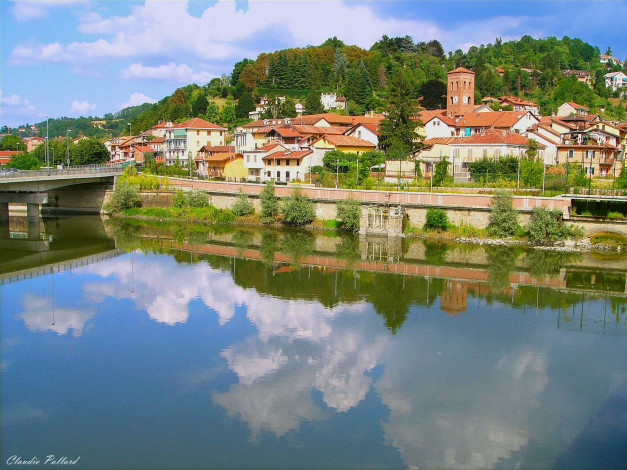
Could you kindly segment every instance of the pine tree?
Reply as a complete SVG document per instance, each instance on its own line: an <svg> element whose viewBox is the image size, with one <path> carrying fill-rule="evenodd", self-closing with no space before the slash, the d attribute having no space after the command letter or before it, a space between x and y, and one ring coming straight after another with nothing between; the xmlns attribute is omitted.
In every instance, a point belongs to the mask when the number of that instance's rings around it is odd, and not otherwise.
<svg viewBox="0 0 627 470"><path fill-rule="evenodd" d="M238 119L244 118L248 118L249 112L255 110L255 104L252 95L248 92L244 92L238 101L237 105L235 107L235 114Z"/></svg>
<svg viewBox="0 0 627 470"><path fill-rule="evenodd" d="M373 91L369 73L365 66L363 59L360 63L358 72L359 74L357 92L355 100L359 105L364 106L369 98L372 97L372 93Z"/></svg>
<svg viewBox="0 0 627 470"><path fill-rule="evenodd" d="M205 96L204 93L200 93L194 101L192 105L192 114L195 118L201 114L205 114L207 110L208 105L209 105L208 101Z"/></svg>
<svg viewBox="0 0 627 470"><path fill-rule="evenodd" d="M319 114L324 112L323 106L321 102L321 96L319 90L311 90L307 96L305 102L305 106L306 114Z"/></svg>
<svg viewBox="0 0 627 470"><path fill-rule="evenodd" d="M208 121L213 123L217 123L220 121L220 117L219 110L217 106L214 102L211 102L207 108L206 115Z"/></svg>
<svg viewBox="0 0 627 470"><path fill-rule="evenodd" d="M390 82L385 102L384 111L387 115L380 125L380 145L383 150L396 152L405 156L416 150L419 146L416 128L422 125L416 117L418 113L418 103L413 97L413 88L405 70L401 70Z"/></svg>

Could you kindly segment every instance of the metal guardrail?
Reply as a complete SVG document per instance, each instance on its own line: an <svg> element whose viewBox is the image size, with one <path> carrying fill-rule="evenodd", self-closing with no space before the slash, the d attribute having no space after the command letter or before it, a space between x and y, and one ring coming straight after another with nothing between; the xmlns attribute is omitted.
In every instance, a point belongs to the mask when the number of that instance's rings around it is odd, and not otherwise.
<svg viewBox="0 0 627 470"><path fill-rule="evenodd" d="M17 179L36 177L55 177L62 176L97 175L105 173L109 174L113 173L118 174L122 174L125 168L121 165L85 165L81 166L73 166L60 168L47 168L35 170L19 170L15 171L10 169L0 170L0 178Z"/></svg>

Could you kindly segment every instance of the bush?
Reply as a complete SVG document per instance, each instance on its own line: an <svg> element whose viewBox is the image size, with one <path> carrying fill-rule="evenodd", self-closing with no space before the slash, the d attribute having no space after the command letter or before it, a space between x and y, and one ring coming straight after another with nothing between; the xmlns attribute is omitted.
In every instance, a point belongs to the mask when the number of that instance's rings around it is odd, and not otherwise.
<svg viewBox="0 0 627 470"><path fill-rule="evenodd" d="M520 178L523 185L530 188L535 187L540 187L542 183L544 170L544 165L542 161L530 158L521 159L520 170Z"/></svg>
<svg viewBox="0 0 627 470"><path fill-rule="evenodd" d="M141 199L139 193L139 187L123 179L119 179L116 184L112 197L112 204L114 209L119 211L122 210L141 206Z"/></svg>
<svg viewBox="0 0 627 470"><path fill-rule="evenodd" d="M441 209L428 209L426 216L426 222L424 226L424 230L446 230L449 226L448 217L445 210Z"/></svg>
<svg viewBox="0 0 627 470"><path fill-rule="evenodd" d="M582 236L580 228L570 228L563 223L562 214L559 210L549 210L543 207L534 207L527 229L530 241L534 244L543 245L551 245L560 240Z"/></svg>
<svg viewBox="0 0 627 470"><path fill-rule="evenodd" d="M277 196L276 197L274 187L274 183L271 179L271 181L267 182L265 186L260 195L261 212L261 216L263 220L268 221L274 219L279 212L279 204Z"/></svg>
<svg viewBox="0 0 627 470"><path fill-rule="evenodd" d="M184 191L182 189L178 189L175 194L173 198L173 206L179 208L180 208L184 207L186 202L185 195Z"/></svg>
<svg viewBox="0 0 627 470"><path fill-rule="evenodd" d="M623 161L620 175L616 180L616 187L622 189L627 189L627 170L625 166L625 162Z"/></svg>
<svg viewBox="0 0 627 470"><path fill-rule="evenodd" d="M351 199L342 200L337 203L337 215L342 229L354 232L358 231L360 227L361 205L357 200Z"/></svg>
<svg viewBox="0 0 627 470"><path fill-rule="evenodd" d="M245 216L253 214L255 212L254 207L252 203L248 198L248 196L240 190L236 202L233 204L232 209L233 213L237 216Z"/></svg>
<svg viewBox="0 0 627 470"><path fill-rule="evenodd" d="M433 186L441 186L449 180L453 181L448 172L448 167L450 163L448 161L446 157L438 161L435 165L435 169L433 177Z"/></svg>
<svg viewBox="0 0 627 470"><path fill-rule="evenodd" d="M208 206L208 196L206 192L202 190L192 190L187 192L186 197L186 204L190 207L196 207L194 208L204 207Z"/></svg>
<svg viewBox="0 0 627 470"><path fill-rule="evenodd" d="M294 226L301 226L311 223L315 218L315 210L314 203L307 197L302 195L299 189L296 188L293 194L284 200L282 209L283 215L283 220L286 224Z"/></svg>
<svg viewBox="0 0 627 470"><path fill-rule="evenodd" d="M518 225L518 213L513 207L511 194L506 191L497 191L492 202L492 210L488 227L489 233L501 237L511 237L515 235Z"/></svg>

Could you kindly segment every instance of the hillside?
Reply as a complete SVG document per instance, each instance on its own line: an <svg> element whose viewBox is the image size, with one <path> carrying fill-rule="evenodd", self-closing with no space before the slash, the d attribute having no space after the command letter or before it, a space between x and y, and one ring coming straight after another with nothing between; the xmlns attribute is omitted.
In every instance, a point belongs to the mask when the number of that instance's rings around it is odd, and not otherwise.
<svg viewBox="0 0 627 470"><path fill-rule="evenodd" d="M262 96L278 95L302 101L306 107L313 109L315 96L324 91L331 91L346 97L350 114L363 114L366 110L379 110L387 91L387 83L402 70L409 75L413 96L420 99L426 109L445 107L446 72L460 66L472 69L476 74L476 104L485 96L511 95L535 101L543 114L548 115L565 101L573 101L588 107L594 112L602 112L607 119L625 120L627 102L605 88L603 75L609 71L622 70L620 65L609 66L599 62L600 49L577 38L555 38L535 39L527 35L518 40L503 42L498 38L491 44L445 53L438 40L415 43L410 36L391 38L384 36L367 50L353 45L347 45L335 37L318 46L288 49L261 54L254 59L245 59L235 64L231 74L214 79L205 86L189 85L178 89L171 95L152 105L148 104L121 111L118 115L123 121L108 121L102 130L91 128L91 118L50 120L51 135L61 135L68 128L81 131L86 135L114 135L128 131L127 122L131 122L134 133L151 127L161 120L181 121L197 116L232 127L243 122ZM577 81L576 77L567 75L568 70L582 70L590 73L590 85ZM295 111L289 106L277 107L273 111L276 117L288 116Z"/></svg>

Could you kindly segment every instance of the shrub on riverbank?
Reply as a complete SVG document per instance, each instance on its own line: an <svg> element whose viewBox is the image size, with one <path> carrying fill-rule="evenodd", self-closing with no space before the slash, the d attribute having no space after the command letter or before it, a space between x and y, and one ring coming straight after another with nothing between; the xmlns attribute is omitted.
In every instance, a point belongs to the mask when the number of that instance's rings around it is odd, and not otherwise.
<svg viewBox="0 0 627 470"><path fill-rule="evenodd" d="M315 207L312 200L301 194L300 188L295 188L293 194L282 201L283 222L292 226L301 226L306 225L314 221L315 217Z"/></svg>
<svg viewBox="0 0 627 470"><path fill-rule="evenodd" d="M120 179L115 186L112 197L111 205L111 209L115 211L120 211L122 210L141 206L141 200L139 192L139 187L124 179Z"/></svg>
<svg viewBox="0 0 627 470"><path fill-rule="evenodd" d="M538 245L553 245L558 241L573 238L577 238L583 235L581 229L570 227L564 224L562 217L562 213L558 210L549 210L543 207L534 207L528 226L526 226L530 243Z"/></svg>
<svg viewBox="0 0 627 470"><path fill-rule="evenodd" d="M341 229L353 232L359 231L360 225L361 205L357 200L351 199L338 201L337 206L337 216L339 220L339 224Z"/></svg>
<svg viewBox="0 0 627 470"><path fill-rule="evenodd" d="M518 215L513 206L512 197L510 193L505 191L497 191L492 203L492 210L489 221L488 230L491 235L502 237L511 237L516 234L518 227Z"/></svg>
<svg viewBox="0 0 627 470"><path fill-rule="evenodd" d="M279 212L279 203L278 198L275 194L274 186L274 182L270 179L265 185L260 195L261 213L262 220L265 222L269 222L273 221Z"/></svg>
<svg viewBox="0 0 627 470"><path fill-rule="evenodd" d="M432 230L445 231L450 226L449 222L448 217L445 210L432 208L433 209L428 209L426 216L426 221L424 225L424 230Z"/></svg>
<svg viewBox="0 0 627 470"><path fill-rule="evenodd" d="M254 214L255 210L253 205L246 193L242 193L241 188L236 201L233 205L232 208L233 213L237 216L246 216Z"/></svg>

